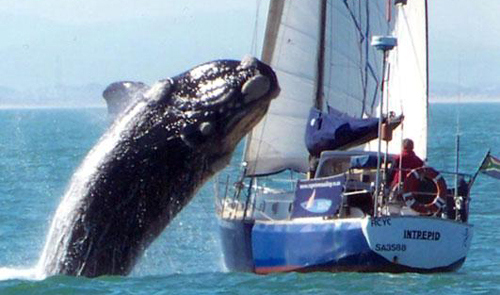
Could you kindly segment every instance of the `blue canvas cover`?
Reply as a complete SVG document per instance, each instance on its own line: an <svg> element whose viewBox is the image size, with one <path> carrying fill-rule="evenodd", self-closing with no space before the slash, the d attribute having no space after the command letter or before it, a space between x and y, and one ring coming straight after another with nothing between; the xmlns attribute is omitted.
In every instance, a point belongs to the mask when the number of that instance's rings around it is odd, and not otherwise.
<svg viewBox="0 0 500 295"><path fill-rule="evenodd" d="M337 213L340 207L342 199L341 196L345 182L345 175L342 175L325 178L312 179L308 180L298 180L296 188L292 214L292 218L303 217L331 216Z"/></svg>
<svg viewBox="0 0 500 295"><path fill-rule="evenodd" d="M328 113L324 113L312 107L309 116L305 138L307 149L311 155L318 157L322 151L329 150L344 150L367 142L378 137L378 119L374 118L360 119L349 116L330 107ZM391 124L391 128L395 128L400 122L401 118L397 118Z"/></svg>

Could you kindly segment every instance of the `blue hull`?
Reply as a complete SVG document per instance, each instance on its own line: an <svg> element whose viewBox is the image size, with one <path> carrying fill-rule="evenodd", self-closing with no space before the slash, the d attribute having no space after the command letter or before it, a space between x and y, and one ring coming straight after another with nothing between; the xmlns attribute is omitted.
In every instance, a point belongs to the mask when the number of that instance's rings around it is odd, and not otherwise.
<svg viewBox="0 0 500 295"><path fill-rule="evenodd" d="M463 257L444 266L429 268L409 267L398 263L397 259L391 261L372 250L369 245L359 222L351 222L325 223L321 222L301 223L282 222L270 223L256 223L252 221L226 220L219 219L222 243L226 267L232 271L254 272L263 274L275 272L287 272L291 271L304 272L320 271L335 272L347 271L370 272L415 272L424 273L453 271L461 267L465 260Z"/></svg>
<svg viewBox="0 0 500 295"><path fill-rule="evenodd" d="M225 264L228 269L233 271L250 272L255 272L255 267L253 260L251 241L251 233L254 223L252 222L247 222L231 220L225 220L219 219L219 227L222 244L222 248L224 255Z"/></svg>

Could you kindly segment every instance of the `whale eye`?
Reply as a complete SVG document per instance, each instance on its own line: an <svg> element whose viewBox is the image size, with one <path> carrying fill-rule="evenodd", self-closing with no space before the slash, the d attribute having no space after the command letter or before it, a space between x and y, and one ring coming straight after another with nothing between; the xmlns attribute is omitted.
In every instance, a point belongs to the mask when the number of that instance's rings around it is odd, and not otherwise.
<svg viewBox="0 0 500 295"><path fill-rule="evenodd" d="M181 139L185 144L194 149L198 145L199 145L206 141L206 136L212 133L213 129L213 125L209 122L204 122L199 124L192 122L186 122L182 129L180 133Z"/></svg>
<svg viewBox="0 0 500 295"><path fill-rule="evenodd" d="M213 129L213 124L209 122L204 122L200 124L199 129L202 134L206 136L212 133L214 128Z"/></svg>

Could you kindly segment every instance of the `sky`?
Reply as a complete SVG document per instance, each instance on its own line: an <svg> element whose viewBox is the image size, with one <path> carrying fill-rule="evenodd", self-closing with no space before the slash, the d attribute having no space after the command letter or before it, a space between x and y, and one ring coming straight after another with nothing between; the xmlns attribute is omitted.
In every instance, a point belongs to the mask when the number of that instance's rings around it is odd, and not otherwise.
<svg viewBox="0 0 500 295"><path fill-rule="evenodd" d="M450 83L479 88L484 87L494 87L500 84L500 19L497 15L500 11L500 1L496 0L428 0L429 22L429 54L431 89L433 83Z"/></svg>
<svg viewBox="0 0 500 295"><path fill-rule="evenodd" d="M254 39L254 26L263 28L268 0L215 0L211 1L193 0L144 0L140 1L122 0L46 0L42 1L24 0L1 0L0 11L0 35L2 39L0 43L0 87L7 87L20 90L57 85L81 85L94 84L106 85L117 80L133 80L151 83L160 79L178 74L202 62L222 58L240 59L247 53L258 55L254 40L262 39L262 29ZM495 87L500 81L497 68L500 68L500 19L496 16L500 8L500 0L429 0L430 79L432 84L458 84L470 87ZM262 10L255 9L260 2Z"/></svg>
<svg viewBox="0 0 500 295"><path fill-rule="evenodd" d="M12 87L16 89L58 84L73 85L93 83L106 84L119 80L135 80L151 82L178 74L200 63L215 59L226 58L241 59L252 47L252 38L256 12L256 1L214 1L185 0L181 1L165 0L145 0L141 1L119 0L46 0L42 1L22 0L2 0L0 7L0 18L2 22L0 29L0 55L2 59L0 66L0 86Z"/></svg>

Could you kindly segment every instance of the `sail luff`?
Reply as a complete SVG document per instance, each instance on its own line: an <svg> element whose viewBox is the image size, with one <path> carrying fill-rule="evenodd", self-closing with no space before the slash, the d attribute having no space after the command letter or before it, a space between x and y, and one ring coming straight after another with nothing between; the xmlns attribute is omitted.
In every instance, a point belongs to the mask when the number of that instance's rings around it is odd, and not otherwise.
<svg viewBox="0 0 500 295"><path fill-rule="evenodd" d="M305 173L308 169L307 152L304 141L306 123L309 111L315 99L316 76L317 70L318 38L319 30L318 26L320 1L314 0L290 1L281 1L275 4L273 0L270 5L269 22L266 27L266 36L268 36L263 53L263 60L272 66L276 73L281 87L281 92L278 98L272 101L267 114L252 131L245 152L244 159L247 164L245 176L270 174L288 169Z"/></svg>
<svg viewBox="0 0 500 295"><path fill-rule="evenodd" d="M275 48L279 25L281 21L282 11L283 13L284 0L274 0L270 2L268 15L266 24L266 28L262 52L261 60L266 63L271 63L272 58L273 54Z"/></svg>

